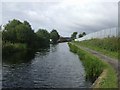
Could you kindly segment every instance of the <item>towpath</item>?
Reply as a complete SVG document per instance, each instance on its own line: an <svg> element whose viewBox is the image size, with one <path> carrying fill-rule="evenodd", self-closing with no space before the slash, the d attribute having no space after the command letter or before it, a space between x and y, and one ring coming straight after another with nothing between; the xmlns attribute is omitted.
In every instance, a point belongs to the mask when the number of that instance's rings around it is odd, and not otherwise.
<svg viewBox="0 0 120 90"><path fill-rule="evenodd" d="M104 61L106 61L108 63L116 70L118 78L119 88L120 86L120 64L119 60L114 59L107 56L99 52L86 47L83 47L78 45L76 46L90 53Z"/></svg>

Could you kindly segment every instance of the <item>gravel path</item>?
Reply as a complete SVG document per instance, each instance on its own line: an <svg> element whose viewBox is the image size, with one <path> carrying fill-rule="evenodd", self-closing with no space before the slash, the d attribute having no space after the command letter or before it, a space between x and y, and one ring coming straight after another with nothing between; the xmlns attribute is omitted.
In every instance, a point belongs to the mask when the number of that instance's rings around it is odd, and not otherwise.
<svg viewBox="0 0 120 90"><path fill-rule="evenodd" d="M101 53L91 49L85 47L79 46L77 44L77 46L86 51L93 54L94 55L104 61L108 62L116 71L118 75L118 80L119 86L120 88L120 62L118 62L118 60L111 58Z"/></svg>

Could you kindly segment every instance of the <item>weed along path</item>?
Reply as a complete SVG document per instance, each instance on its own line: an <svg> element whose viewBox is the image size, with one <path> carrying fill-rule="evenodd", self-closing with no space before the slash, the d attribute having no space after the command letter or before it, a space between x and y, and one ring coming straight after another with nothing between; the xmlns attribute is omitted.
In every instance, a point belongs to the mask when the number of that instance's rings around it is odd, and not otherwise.
<svg viewBox="0 0 120 90"><path fill-rule="evenodd" d="M91 53L102 60L103 60L109 63L109 64L111 64L116 71L118 72L118 60L116 60L100 53L101 53L94 50L85 47L81 47L83 49ZM80 46L79 46L80 47Z"/></svg>
<svg viewBox="0 0 120 90"><path fill-rule="evenodd" d="M73 44L79 48L88 52L92 54L101 60L105 61L106 62L112 66L115 70L117 74L118 78L118 83L120 88L120 72L119 67L118 60L114 59L102 54L102 53L96 51L89 48L78 45L77 45L73 43Z"/></svg>

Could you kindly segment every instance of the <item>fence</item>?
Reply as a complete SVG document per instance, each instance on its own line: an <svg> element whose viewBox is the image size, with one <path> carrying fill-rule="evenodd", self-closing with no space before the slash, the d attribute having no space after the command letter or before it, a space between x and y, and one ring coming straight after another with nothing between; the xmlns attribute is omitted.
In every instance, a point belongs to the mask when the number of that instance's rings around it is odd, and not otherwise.
<svg viewBox="0 0 120 90"><path fill-rule="evenodd" d="M100 38L113 37L113 36L116 37L118 36L118 28L115 27L115 28L106 29L99 31L91 33L81 38L75 39L75 41L80 41L87 40L95 38Z"/></svg>

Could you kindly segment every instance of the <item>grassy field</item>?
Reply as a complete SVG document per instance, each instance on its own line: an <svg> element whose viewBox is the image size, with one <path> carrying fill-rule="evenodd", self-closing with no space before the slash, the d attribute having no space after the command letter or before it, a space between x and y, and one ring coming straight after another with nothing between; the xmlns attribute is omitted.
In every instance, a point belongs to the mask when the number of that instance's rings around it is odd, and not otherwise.
<svg viewBox="0 0 120 90"><path fill-rule="evenodd" d="M79 57L81 61L82 61L85 68L86 74L86 79L92 81L90 82L94 82L101 74L105 69L106 71L106 75L104 75L104 78L103 76L100 82L99 85L98 85L94 87L101 88L117 88L118 84L117 86L117 76L114 69L108 64L107 63L102 61L98 58L87 52L83 50L78 47L77 47L75 43L68 43L71 51L77 54L78 54Z"/></svg>
<svg viewBox="0 0 120 90"><path fill-rule="evenodd" d="M99 39L95 39L87 40L79 42L75 42L75 43L80 45L83 46L87 47L100 52L112 58L118 59L118 38L114 37L107 37L109 38Z"/></svg>

